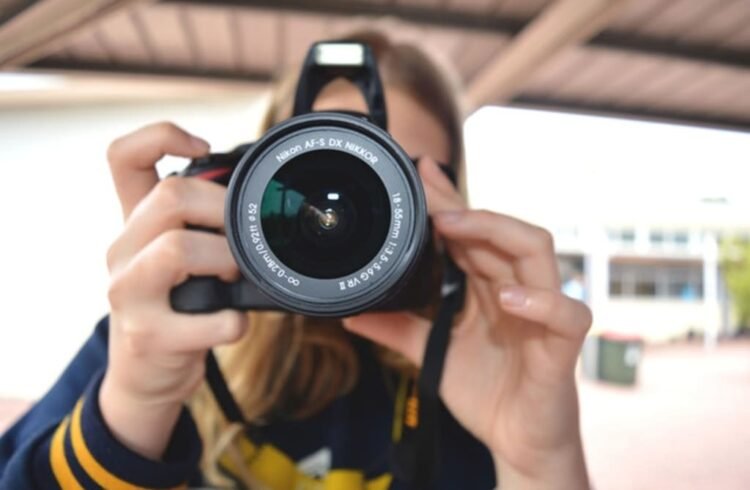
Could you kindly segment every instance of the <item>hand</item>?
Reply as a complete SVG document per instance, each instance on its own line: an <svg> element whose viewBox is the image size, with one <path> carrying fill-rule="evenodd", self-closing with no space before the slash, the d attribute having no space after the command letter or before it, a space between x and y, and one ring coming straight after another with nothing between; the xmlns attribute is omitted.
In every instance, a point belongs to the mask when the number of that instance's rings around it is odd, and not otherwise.
<svg viewBox="0 0 750 490"><path fill-rule="evenodd" d="M169 291L192 275L215 275L229 282L240 275L224 236L185 229L187 224L219 229L223 227L225 188L215 183L193 178L169 178L159 181L155 168L156 162L166 154L187 157L199 157L209 152L208 144L169 123L162 123L143 128L113 142L108 152L111 170L125 219L124 230L111 246L107 257L111 280L109 291L110 307L109 359L99 398L103 418L119 440L142 455L157 459L165 448L182 405L202 382L206 351L213 346L238 340L246 328L244 315L231 310L201 315L177 314L170 308Z"/></svg>
<svg viewBox="0 0 750 490"><path fill-rule="evenodd" d="M467 295L465 308L454 327L446 358L440 392L446 406L461 424L492 451L503 488L530 488L579 489L588 487L580 437L574 369L582 342L591 323L591 314L586 305L560 294L560 282L551 235L547 231L507 216L484 211L468 211L461 197L432 161L423 158L418 167L426 190L429 211L438 231L455 261L467 274ZM348 329L401 353L417 365L421 364L431 321L405 312L366 314L344 320Z"/></svg>

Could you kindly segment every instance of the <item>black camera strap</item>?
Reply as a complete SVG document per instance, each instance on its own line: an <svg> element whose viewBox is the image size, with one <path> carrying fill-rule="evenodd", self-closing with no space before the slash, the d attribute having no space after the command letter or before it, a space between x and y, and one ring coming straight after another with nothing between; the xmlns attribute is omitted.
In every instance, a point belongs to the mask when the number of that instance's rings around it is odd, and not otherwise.
<svg viewBox="0 0 750 490"><path fill-rule="evenodd" d="M444 261L444 272L442 284L442 300L428 337L421 370L417 381L418 403L418 422L412 439L398 443L404 447L397 447L396 464L400 467L399 476L407 481L411 490L428 490L434 488L440 461L440 437L443 418L447 412L439 393L450 336L456 314L463 308L465 292L465 275L446 254Z"/></svg>
<svg viewBox="0 0 750 490"><path fill-rule="evenodd" d="M428 337L423 364L417 383L419 399L419 421L416 431L414 445L410 447L400 463L412 490L428 490L433 488L440 455L440 436L441 420L445 411L439 392L448 345L455 316L463 307L465 288L465 275L446 254L442 287L442 301ZM232 394L221 371L213 351L209 350L206 359L206 380L215 399L228 422L247 425L240 408Z"/></svg>
<svg viewBox="0 0 750 490"><path fill-rule="evenodd" d="M242 410L237 403L230 390L222 373L213 350L209 350L206 359L206 368L205 377L209 387L221 411L228 422L245 424L246 422L242 414Z"/></svg>

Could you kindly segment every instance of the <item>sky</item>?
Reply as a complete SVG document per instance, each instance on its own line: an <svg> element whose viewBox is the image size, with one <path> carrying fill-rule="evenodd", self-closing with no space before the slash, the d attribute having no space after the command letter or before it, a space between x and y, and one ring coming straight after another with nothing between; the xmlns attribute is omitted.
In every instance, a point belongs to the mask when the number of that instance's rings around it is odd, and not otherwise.
<svg viewBox="0 0 750 490"><path fill-rule="evenodd" d="M750 211L750 133L605 117L514 108L486 107L472 114L465 127L470 195L473 205L547 222L577 221L584 218L598 219L647 220L662 212L669 214L661 220L690 221L693 212L696 219L740 219ZM712 212L704 216L707 207Z"/></svg>

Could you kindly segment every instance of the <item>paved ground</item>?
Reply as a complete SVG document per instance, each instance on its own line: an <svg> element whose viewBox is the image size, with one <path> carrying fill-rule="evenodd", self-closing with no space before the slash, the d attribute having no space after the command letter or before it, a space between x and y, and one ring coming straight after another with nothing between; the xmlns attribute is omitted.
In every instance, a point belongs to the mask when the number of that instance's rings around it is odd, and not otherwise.
<svg viewBox="0 0 750 490"><path fill-rule="evenodd" d="M12 400L0 398L0 434L4 432L7 427L29 406L29 402L17 400Z"/></svg>
<svg viewBox="0 0 750 490"><path fill-rule="evenodd" d="M590 471L596 490L745 490L750 489L750 341L724 343L712 351L705 351L700 344L648 348L640 368L639 384L633 388L624 388L583 380L580 384L582 427ZM24 402L0 399L0 433L29 405Z"/></svg>
<svg viewBox="0 0 750 490"><path fill-rule="evenodd" d="M699 344L651 348L647 350L640 367L639 386L629 389L610 386L584 380L580 384L582 427L590 472L596 489L609 490L693 489L698 490L750 490L750 341L724 343L712 351L707 351Z"/></svg>

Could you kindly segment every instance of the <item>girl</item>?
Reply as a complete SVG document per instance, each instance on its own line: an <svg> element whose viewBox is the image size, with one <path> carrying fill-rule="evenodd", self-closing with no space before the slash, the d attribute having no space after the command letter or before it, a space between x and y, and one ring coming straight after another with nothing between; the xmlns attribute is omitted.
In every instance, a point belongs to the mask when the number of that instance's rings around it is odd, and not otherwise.
<svg viewBox="0 0 750 490"><path fill-rule="evenodd" d="M159 181L154 166L164 154L196 158L209 152L208 143L169 123L159 123L124 136L112 143L107 155L125 219L124 229L108 252L110 312L56 384L0 441L0 481L9 488L170 488L192 483L275 489L407 489L392 473L392 446L416 425L409 415L415 374L421 362L431 321L412 312L370 313L342 320L323 320L282 313L225 311L200 315L177 314L169 307L169 290L191 275L214 275L230 281L240 277L224 236L186 229L187 224L220 229L223 224L225 187L200 179L172 178ZM433 62L413 45L394 45L378 34L366 33L349 38L371 45L383 80L392 136L412 157L419 157L418 167L437 234L467 276L467 302L452 331L440 392L449 414L441 428L440 466L435 489L491 489L498 479L504 489L585 489L588 485L579 430L574 365L592 316L585 305L562 295L551 236L547 231L504 215L467 209L465 197L445 177L435 162L445 162L463 175L461 121L453 84ZM217 347L220 364L249 426L227 424L203 385L206 350ZM363 99L352 85L334 81L317 97L315 110L366 110ZM280 83L265 123L269 126L290 116L291 82Z"/></svg>

